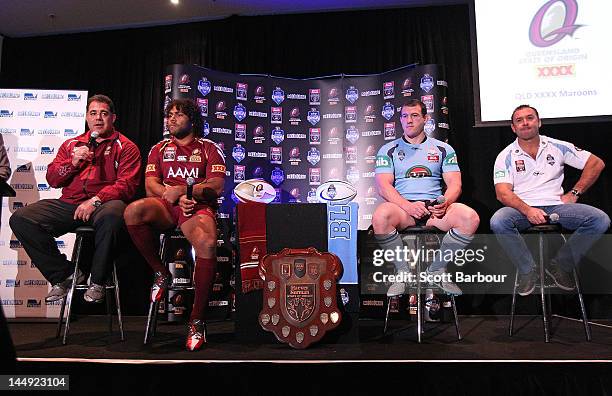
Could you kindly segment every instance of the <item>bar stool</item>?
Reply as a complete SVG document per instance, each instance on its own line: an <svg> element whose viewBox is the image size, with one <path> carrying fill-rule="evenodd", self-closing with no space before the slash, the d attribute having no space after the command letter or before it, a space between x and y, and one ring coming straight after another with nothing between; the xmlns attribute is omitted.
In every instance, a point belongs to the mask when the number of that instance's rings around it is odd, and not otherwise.
<svg viewBox="0 0 612 396"><path fill-rule="evenodd" d="M157 321L159 305L159 301L153 302L151 301L150 303L143 345L147 345L151 339L155 334L157 326ZM175 229L161 234L160 238L161 240L159 254L162 261L166 267L168 264L166 257L170 239L186 239L179 227ZM188 290L195 290L192 280L191 285L177 285L173 283L167 290L181 291ZM194 262L196 261L191 252L193 261Z"/></svg>
<svg viewBox="0 0 612 396"><path fill-rule="evenodd" d="M423 330L423 313L422 294L424 293L419 274L423 271L422 266L422 255L417 253L415 262L416 276L416 282L406 286L408 291L416 289L417 303L417 337L418 343L421 343ZM416 249L426 246L426 238L433 236L436 238L439 246L440 240L439 235L446 233L437 228L430 226L413 226L402 230L400 234L414 235ZM454 295L450 295L453 312L456 331L458 340L462 340L456 307ZM392 297L388 297L383 334L386 334L389 319L391 302ZM432 289L440 291L443 289L433 285L426 285L425 289Z"/></svg>
<svg viewBox="0 0 612 396"><path fill-rule="evenodd" d="M74 265L73 276L71 286L66 296L62 299L62 303L58 323L56 338L60 337L63 320L65 324L62 344L66 346L70 325L71 311L73 298L75 290L86 290L89 285L77 285L78 280L76 274L82 259L83 244L87 238L91 238L95 234L95 229L90 226L80 226L73 231L76 235L76 237L71 259ZM107 308L107 314L109 321L109 333L112 334L113 320L110 299L110 290L114 288L114 293L120 333L121 337L121 341L125 341L120 304L120 291L115 262L113 260L112 280L105 285L105 297ZM67 309L65 319L64 314L67 304Z"/></svg>
<svg viewBox="0 0 612 396"><path fill-rule="evenodd" d="M540 290L540 297L542 308L542 315L545 340L546 344L550 341L549 324L552 309L552 305L550 299L550 294L545 291L558 288L552 279L546 275L544 268L545 258L544 234L559 234L566 244L567 240L562 232L562 227L558 224L542 224L533 226L524 231L525 233L538 235L538 254L537 269L539 272L539 281L535 284ZM580 285L579 277L575 267L572 272L581 310L586 340L591 342L591 332L590 325L587 319L586 311ZM515 275L515 279L513 291L509 329L509 336L513 336L513 331L517 286L518 288L518 279L519 273L517 268Z"/></svg>

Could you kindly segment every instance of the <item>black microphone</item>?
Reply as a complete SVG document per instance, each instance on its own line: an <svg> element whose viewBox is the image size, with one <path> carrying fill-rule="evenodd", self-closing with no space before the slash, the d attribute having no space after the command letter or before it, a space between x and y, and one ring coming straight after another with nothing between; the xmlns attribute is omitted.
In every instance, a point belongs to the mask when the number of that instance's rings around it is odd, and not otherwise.
<svg viewBox="0 0 612 396"><path fill-rule="evenodd" d="M445 196L441 195L434 200L429 201L426 206L428 207L445 203L446 199Z"/></svg>
<svg viewBox="0 0 612 396"><path fill-rule="evenodd" d="M97 144L96 140L99 136L99 131L92 131L87 145L89 148L93 148L97 147Z"/></svg>
<svg viewBox="0 0 612 396"><path fill-rule="evenodd" d="M192 177L188 177L186 180L187 185L186 196L187 199L192 200L193 198L193 186L195 183L195 179Z"/></svg>

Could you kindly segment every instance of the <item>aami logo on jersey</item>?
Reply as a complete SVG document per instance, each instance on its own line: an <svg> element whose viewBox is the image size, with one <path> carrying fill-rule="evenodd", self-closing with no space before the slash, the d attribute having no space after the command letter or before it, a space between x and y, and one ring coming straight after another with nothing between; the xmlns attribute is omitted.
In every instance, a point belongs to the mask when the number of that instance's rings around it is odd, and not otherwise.
<svg viewBox="0 0 612 396"><path fill-rule="evenodd" d="M57 112L47 111L45 111L44 114L44 118L57 118Z"/></svg>
<svg viewBox="0 0 612 396"><path fill-rule="evenodd" d="M13 111L9 111L9 110L2 109L1 111L0 109L0 117L6 118L13 117Z"/></svg>
<svg viewBox="0 0 612 396"><path fill-rule="evenodd" d="M22 245L20 241L16 239L11 239L9 245L11 249L21 249L22 247Z"/></svg>
<svg viewBox="0 0 612 396"><path fill-rule="evenodd" d="M81 95L73 94L68 94L67 101L80 101L81 99Z"/></svg>
<svg viewBox="0 0 612 396"><path fill-rule="evenodd" d="M24 93L24 100L37 100L37 96L39 95L32 93Z"/></svg>
<svg viewBox="0 0 612 396"><path fill-rule="evenodd" d="M64 136L68 136L67 137L71 136L75 136L79 133L73 129L65 129L64 132Z"/></svg>
<svg viewBox="0 0 612 396"><path fill-rule="evenodd" d="M20 136L33 136L34 134L34 129L31 129L21 128L20 132Z"/></svg>
<svg viewBox="0 0 612 396"><path fill-rule="evenodd" d="M185 179L189 177L193 177L197 179L199 176L199 169L197 168L193 168L189 170L183 167L179 167L176 171L173 167L169 167L167 178L172 178L179 177Z"/></svg>
<svg viewBox="0 0 612 396"><path fill-rule="evenodd" d="M31 171L31 163L29 163L21 165L16 168L15 172L22 172L26 173Z"/></svg>
<svg viewBox="0 0 612 396"><path fill-rule="evenodd" d="M41 147L41 154L53 154L54 152L54 148L46 146L42 146L44 147Z"/></svg>
<svg viewBox="0 0 612 396"><path fill-rule="evenodd" d="M45 183L40 183L36 186L38 187L38 191L50 191L50 187Z"/></svg>
<svg viewBox="0 0 612 396"><path fill-rule="evenodd" d="M7 288L11 288L20 287L21 280L11 279L6 279L5 283L5 287Z"/></svg>
<svg viewBox="0 0 612 396"><path fill-rule="evenodd" d="M28 299L27 302L27 307L30 308L40 308L41 306L41 300L33 299Z"/></svg>

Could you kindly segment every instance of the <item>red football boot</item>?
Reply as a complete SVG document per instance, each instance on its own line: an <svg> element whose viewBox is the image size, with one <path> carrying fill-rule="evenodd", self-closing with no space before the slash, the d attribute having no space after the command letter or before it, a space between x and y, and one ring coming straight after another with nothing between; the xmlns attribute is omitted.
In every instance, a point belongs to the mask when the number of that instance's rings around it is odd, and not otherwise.
<svg viewBox="0 0 612 396"><path fill-rule="evenodd" d="M203 320L199 319L193 319L188 325L188 330L186 342L186 346L187 350L192 351L196 351L200 349L206 342L206 326Z"/></svg>

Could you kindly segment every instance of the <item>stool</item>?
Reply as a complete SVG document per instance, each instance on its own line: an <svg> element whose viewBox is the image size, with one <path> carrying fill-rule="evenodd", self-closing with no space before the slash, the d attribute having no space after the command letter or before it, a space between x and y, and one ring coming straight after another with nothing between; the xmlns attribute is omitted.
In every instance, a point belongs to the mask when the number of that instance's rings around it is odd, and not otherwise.
<svg viewBox="0 0 612 396"><path fill-rule="evenodd" d="M550 299L550 294L546 293L546 289L551 289L557 287L551 278L552 283L546 283L546 274L544 270L544 255L545 251L544 246L544 234L559 234L566 244L567 241L559 224L542 224L532 226L523 232L538 235L538 251L539 255L537 263L539 274L539 282L535 284L540 290L542 313L545 341L547 344L550 340L549 327L549 316L551 316L552 305ZM589 323L587 319L585 307L580 285L578 273L577 273L575 266L572 271L581 310L586 340L591 342L591 331ZM513 335L514 316L515 312L516 294L519 272L517 268L515 275L515 279L513 291L509 329L509 336Z"/></svg>
<svg viewBox="0 0 612 396"><path fill-rule="evenodd" d="M58 323L56 338L60 336L66 305L68 306L65 319L65 326L62 344L66 346L70 323L71 312L74 290L86 290L89 285L77 285L77 278L76 274L82 259L82 251L84 242L87 236L93 236L95 229L90 226L80 226L73 231L76 235L76 237L71 260L74 264L73 279L67 295L63 298ZM122 342L125 338L124 335L120 303L120 291L115 262L113 261L112 280L105 285L105 297L107 308L107 315L109 319L109 333L112 333L113 320L110 302L110 289L114 289L115 300L119 327Z"/></svg>
<svg viewBox="0 0 612 396"><path fill-rule="evenodd" d="M150 303L144 339L144 345L148 344L151 339L155 334L157 325L157 320L159 305L159 301ZM162 262L166 265L165 257L167 253L168 245L168 241L172 238L186 239L179 227L176 229L162 234L159 239L161 239L159 253ZM195 290L192 280L192 285L186 286L176 285L172 284L167 290L183 291L184 290ZM195 264L195 257L193 261Z"/></svg>
<svg viewBox="0 0 612 396"><path fill-rule="evenodd" d="M419 253L416 258L415 268L416 270L417 318L417 335L418 343L421 343L421 337L423 330L422 294L423 292L419 274L422 272L422 263L421 256ZM401 231L402 234L415 235L415 245L417 249L424 245L425 239L428 235L435 235L439 243L440 241L439 234L445 233L434 226L414 226L413 227L409 227ZM458 340L462 340L459 324L454 295L450 295L454 318L456 331ZM387 307L383 332L384 335L387 330L389 318L391 297L387 297ZM438 287L434 286L426 286L427 289L435 289L442 290ZM415 289L415 288L412 284L408 286L408 290Z"/></svg>

